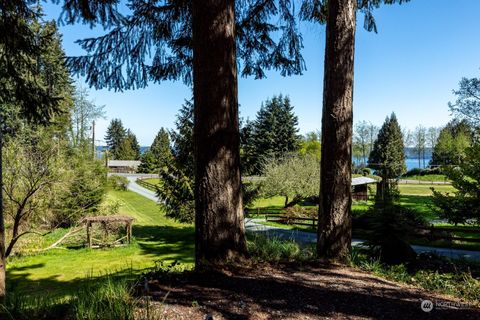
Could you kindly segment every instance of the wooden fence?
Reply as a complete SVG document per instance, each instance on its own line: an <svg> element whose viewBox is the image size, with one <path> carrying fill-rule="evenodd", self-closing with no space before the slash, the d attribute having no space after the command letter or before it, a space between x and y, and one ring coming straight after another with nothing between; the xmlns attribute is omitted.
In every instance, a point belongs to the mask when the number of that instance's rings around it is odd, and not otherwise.
<svg viewBox="0 0 480 320"><path fill-rule="evenodd" d="M136 183L141 186L152 191L156 191L156 185L145 181L142 179L140 178L136 180Z"/></svg>

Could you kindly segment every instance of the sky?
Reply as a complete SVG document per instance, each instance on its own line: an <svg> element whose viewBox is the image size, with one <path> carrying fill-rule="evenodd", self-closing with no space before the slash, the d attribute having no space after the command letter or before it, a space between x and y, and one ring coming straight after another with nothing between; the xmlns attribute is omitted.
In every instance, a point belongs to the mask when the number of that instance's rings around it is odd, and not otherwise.
<svg viewBox="0 0 480 320"><path fill-rule="evenodd" d="M374 11L379 33L368 32L363 29L363 15L359 12L357 19L354 90L354 122L365 120L380 126L391 111L395 112L402 127L411 130L420 124L427 127L445 125L451 118L447 103L455 99L452 90L456 89L461 77L480 77L480 20L478 16L480 9L480 0L413 0L403 5L384 6ZM239 93L240 117L254 119L263 101L281 93L290 97L295 113L298 117L300 134L320 130L322 101L325 34L325 27L316 24L301 23L300 28L304 41L303 55L307 68L303 75L284 77L275 72L267 72L267 78L259 80L252 78L239 78ZM150 84L147 88L120 93L115 91L90 89L90 98L100 105L105 105L106 118L98 121L96 135L102 139L111 119L120 118L126 128L130 128L136 135L141 145L149 146L161 127L174 128L175 116L185 99L191 99L191 89L179 81ZM103 35L103 30L99 28L91 29L85 25L78 24L73 26L60 26L60 31L63 35L63 46L68 57L85 54L74 40ZM59 19L61 8L49 3L44 8L47 19ZM89 87L81 78L74 77L78 84Z"/></svg>

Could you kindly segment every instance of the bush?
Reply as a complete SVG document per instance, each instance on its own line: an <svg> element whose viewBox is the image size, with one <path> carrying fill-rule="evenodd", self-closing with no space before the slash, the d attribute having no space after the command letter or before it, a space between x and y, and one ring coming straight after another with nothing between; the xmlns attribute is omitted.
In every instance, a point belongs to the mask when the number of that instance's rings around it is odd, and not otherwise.
<svg viewBox="0 0 480 320"><path fill-rule="evenodd" d="M247 238L247 244L249 253L255 260L271 262L307 260L315 258L315 247L310 247L302 248L298 243L293 240L284 240L274 236L254 234L250 234Z"/></svg>
<svg viewBox="0 0 480 320"><path fill-rule="evenodd" d="M372 175L372 169L365 167L367 168L363 168L362 171L362 175L364 176L368 176Z"/></svg>
<svg viewBox="0 0 480 320"><path fill-rule="evenodd" d="M294 207L289 207L284 210L284 216L288 218L289 217L294 218L298 217L303 218L317 218L318 214L318 208L314 207L311 208L298 206L292 206Z"/></svg>
<svg viewBox="0 0 480 320"><path fill-rule="evenodd" d="M414 212L399 205L387 204L378 205L370 209L363 217L364 222L367 226L366 231L367 243L373 256L377 257L383 262L390 264L398 264L412 260L415 256L415 252L411 248L408 243L417 226L425 225L425 221ZM361 219L357 219L356 224L361 225Z"/></svg>
<svg viewBox="0 0 480 320"><path fill-rule="evenodd" d="M108 183L111 188L115 190L121 191L125 191L128 189L129 181L126 177L113 175L108 177Z"/></svg>

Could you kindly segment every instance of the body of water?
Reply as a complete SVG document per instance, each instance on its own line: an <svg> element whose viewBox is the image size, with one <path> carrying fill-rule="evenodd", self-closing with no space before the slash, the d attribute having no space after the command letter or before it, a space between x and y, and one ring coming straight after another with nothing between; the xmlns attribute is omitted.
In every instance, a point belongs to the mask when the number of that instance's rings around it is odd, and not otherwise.
<svg viewBox="0 0 480 320"><path fill-rule="evenodd" d="M428 167L431 157L425 157L425 162L423 162L423 159L420 159L420 166L419 163L419 159L417 158L407 158L405 161L407 169L408 170L410 170L416 168L423 168L421 169Z"/></svg>

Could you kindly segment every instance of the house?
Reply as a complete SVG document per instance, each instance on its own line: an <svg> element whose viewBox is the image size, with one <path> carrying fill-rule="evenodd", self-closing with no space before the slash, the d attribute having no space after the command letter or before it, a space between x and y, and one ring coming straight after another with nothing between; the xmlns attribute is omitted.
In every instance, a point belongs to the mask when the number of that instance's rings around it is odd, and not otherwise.
<svg viewBox="0 0 480 320"><path fill-rule="evenodd" d="M107 167L109 172L122 173L135 173L137 169L141 162L142 161L130 160L108 160L107 163Z"/></svg>

